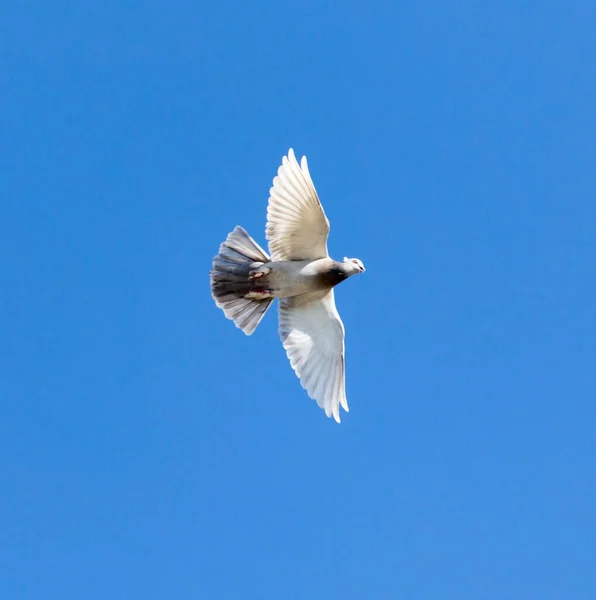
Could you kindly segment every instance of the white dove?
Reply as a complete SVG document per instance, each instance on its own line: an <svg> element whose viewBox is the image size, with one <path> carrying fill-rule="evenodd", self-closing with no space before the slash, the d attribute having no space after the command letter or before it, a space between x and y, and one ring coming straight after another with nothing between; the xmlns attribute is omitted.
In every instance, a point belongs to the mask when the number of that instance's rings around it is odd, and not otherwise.
<svg viewBox="0 0 596 600"><path fill-rule="evenodd" d="M271 257L240 226L236 226L221 245L210 272L211 292L217 306L248 336L253 333L275 298L279 298L279 332L290 363L308 394L330 416L340 423L339 406L348 411L345 389L344 327L335 305L333 287L355 274L366 271L361 260L345 258L341 263L328 256L327 241L330 227L309 173L305 155L299 165L292 149L283 158L270 191L267 213L266 235Z"/></svg>

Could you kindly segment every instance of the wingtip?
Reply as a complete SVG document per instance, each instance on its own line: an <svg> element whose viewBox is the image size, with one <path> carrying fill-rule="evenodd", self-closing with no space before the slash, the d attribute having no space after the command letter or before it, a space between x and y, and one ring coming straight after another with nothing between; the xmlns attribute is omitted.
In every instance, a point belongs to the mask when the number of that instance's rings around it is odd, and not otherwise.
<svg viewBox="0 0 596 600"><path fill-rule="evenodd" d="M310 177L306 155L303 155L301 161L300 166L302 170L307 176L310 180ZM311 182L312 184L312 179ZM314 188L314 183L313 186Z"/></svg>
<svg viewBox="0 0 596 600"><path fill-rule="evenodd" d="M298 166L303 170L308 170L307 157L303 155L300 162L298 162L293 148L289 148L287 155L283 158L288 160L290 162L294 163Z"/></svg>
<svg viewBox="0 0 596 600"><path fill-rule="evenodd" d="M334 419L338 424L341 423L341 420L339 412L339 406L336 405L333 409L332 414L332 415Z"/></svg>

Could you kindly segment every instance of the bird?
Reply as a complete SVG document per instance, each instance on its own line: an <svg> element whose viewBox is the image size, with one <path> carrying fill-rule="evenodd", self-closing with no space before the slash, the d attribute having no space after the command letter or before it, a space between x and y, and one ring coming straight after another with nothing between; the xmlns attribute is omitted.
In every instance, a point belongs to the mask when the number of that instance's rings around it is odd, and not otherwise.
<svg viewBox="0 0 596 600"><path fill-rule="evenodd" d="M236 226L221 245L210 270L211 295L215 303L233 323L248 336L252 335L275 299L279 301L279 333L290 364L308 395L331 417L340 422L340 407L349 412L345 388L345 330L335 304L334 287L350 277L366 271L362 261L356 258L345 258L341 261L333 260L328 254L327 243L330 226L309 172L306 156L299 163L291 147L275 175L269 195L265 233L270 255L240 226Z"/></svg>

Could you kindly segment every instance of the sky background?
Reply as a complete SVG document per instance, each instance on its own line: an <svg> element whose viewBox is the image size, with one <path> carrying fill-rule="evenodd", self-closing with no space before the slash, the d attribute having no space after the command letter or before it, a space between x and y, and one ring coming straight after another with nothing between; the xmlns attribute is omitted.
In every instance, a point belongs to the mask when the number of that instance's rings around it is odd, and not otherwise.
<svg viewBox="0 0 596 600"><path fill-rule="evenodd" d="M596 112L596 8L593 1L549 2L190 2L8 1L0 5L0 594L3 600L206 599L377 599L585 600L596 598ZM268 191L282 156L291 147L308 156L311 174L331 223L330 253L361 258L368 272L339 286L335 298L347 332L347 391L351 410L338 426L309 400L292 372L278 337L275 310L249 339L226 320L209 295L208 270L220 243L237 223L263 244Z"/></svg>

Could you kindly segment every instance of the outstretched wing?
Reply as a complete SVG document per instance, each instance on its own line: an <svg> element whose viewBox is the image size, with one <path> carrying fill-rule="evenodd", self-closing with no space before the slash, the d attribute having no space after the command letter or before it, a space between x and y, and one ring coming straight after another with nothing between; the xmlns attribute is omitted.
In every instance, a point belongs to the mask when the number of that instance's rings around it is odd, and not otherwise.
<svg viewBox="0 0 596 600"><path fill-rule="evenodd" d="M308 394L325 412L328 417L333 416L336 421L340 423L339 405L348 411L345 387L344 327L335 305L333 289L325 292L312 292L291 298L281 299L279 311L279 332L290 363Z"/></svg>
<svg viewBox="0 0 596 600"><path fill-rule="evenodd" d="M266 237L269 243L270 253L273 261L315 259L328 257L327 240L329 229L329 224L309 173L306 159L303 155L300 167L291 148L287 157L283 156L282 163L271 187L267 213Z"/></svg>

